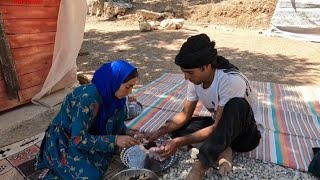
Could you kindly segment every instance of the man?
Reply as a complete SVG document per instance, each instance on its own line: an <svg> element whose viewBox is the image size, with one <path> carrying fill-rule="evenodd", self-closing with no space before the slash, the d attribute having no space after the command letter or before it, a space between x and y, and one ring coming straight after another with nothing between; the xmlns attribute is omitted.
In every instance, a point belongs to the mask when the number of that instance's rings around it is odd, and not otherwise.
<svg viewBox="0 0 320 180"><path fill-rule="evenodd" d="M203 179L208 168L218 163L219 167L219 172L222 176L232 170L232 150L240 152L247 152L256 148L259 144L261 136L259 130L263 129L260 113L258 107L256 94L250 85L246 77L232 64L222 56L218 56L215 48L215 42L211 42L208 36L204 34L201 34L191 37L184 43L175 59L175 63L179 66L184 74L185 79L189 81L188 88L187 98L182 112L178 113L162 127L155 132L145 134L148 140L153 140L165 134L171 133L174 138L164 143L164 151L160 152L162 157L166 157L174 154L179 147L196 143L203 142L199 150L198 159L193 165L191 170L187 177L188 180L198 180ZM210 111L212 117L192 117L198 100Z"/></svg>

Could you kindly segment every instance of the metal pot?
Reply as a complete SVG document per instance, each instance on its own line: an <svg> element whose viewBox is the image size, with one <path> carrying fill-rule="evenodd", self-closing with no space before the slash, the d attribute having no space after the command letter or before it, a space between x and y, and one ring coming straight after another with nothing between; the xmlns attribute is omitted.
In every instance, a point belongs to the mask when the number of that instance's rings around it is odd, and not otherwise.
<svg viewBox="0 0 320 180"><path fill-rule="evenodd" d="M159 177L154 172L147 169L127 169L122 171L121 171L110 178L110 180L140 180L138 179L134 179L134 177L141 177L150 178L146 180L159 180Z"/></svg>

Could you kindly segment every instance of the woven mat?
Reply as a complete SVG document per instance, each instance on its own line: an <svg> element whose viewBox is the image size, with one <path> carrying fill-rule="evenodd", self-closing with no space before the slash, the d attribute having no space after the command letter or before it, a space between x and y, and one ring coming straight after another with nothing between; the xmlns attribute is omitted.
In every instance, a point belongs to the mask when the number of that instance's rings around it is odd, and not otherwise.
<svg viewBox="0 0 320 180"><path fill-rule="evenodd" d="M245 155L259 159L300 170L306 171L313 156L312 147L320 147L320 86L294 86L264 82L250 81L251 85L257 90L259 106L261 110L265 124L265 130L262 136L260 145L253 151ZM131 121L127 124L130 128L146 131L154 131L161 127L166 121L176 113L182 110L187 90L187 83L181 74L168 74L163 75L156 80L140 89L135 92L137 99L144 107L144 111L136 118ZM196 116L210 115L206 108L199 103L194 114Z"/></svg>
<svg viewBox="0 0 320 180"><path fill-rule="evenodd" d="M259 159L300 170L306 171L309 164L312 158L312 147L320 146L320 86L293 86L262 82L250 82L253 87L258 91L258 98L259 104L265 123L265 130L259 146L253 151L245 154L247 156ZM139 89L135 92L138 100L144 107L143 112L136 118L126 124L131 128L147 131L154 131L161 127L165 122L176 113L182 110L186 94L187 83L180 74L164 74L164 75L147 85ZM35 136L5 147L0 148L0 180L40 179L46 171L40 171L36 172L34 169L35 157L39 150L40 143L45 133L41 133ZM121 163L120 158L114 158L105 176L110 177L114 174L125 168ZM196 116L210 115L208 111L199 103L194 114Z"/></svg>

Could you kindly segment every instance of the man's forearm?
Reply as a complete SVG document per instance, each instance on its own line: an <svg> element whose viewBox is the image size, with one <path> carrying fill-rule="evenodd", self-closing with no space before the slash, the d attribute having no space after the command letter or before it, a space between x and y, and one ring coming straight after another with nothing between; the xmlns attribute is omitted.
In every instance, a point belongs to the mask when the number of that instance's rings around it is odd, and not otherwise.
<svg viewBox="0 0 320 180"><path fill-rule="evenodd" d="M192 134L181 137L179 137L179 145L182 146L188 145L191 144L200 142L206 139L215 129L217 127L222 116L223 111L224 107L218 106L217 110L215 114L215 118L214 123L213 125L207 127L193 133Z"/></svg>
<svg viewBox="0 0 320 180"><path fill-rule="evenodd" d="M216 126L214 124L212 125L207 127L193 133L185 136L179 137L178 136L179 142L179 146L183 146L188 145L195 143L198 143L206 139L214 130Z"/></svg>
<svg viewBox="0 0 320 180"><path fill-rule="evenodd" d="M177 114L176 114L173 118L165 123L159 130L159 132L160 136L161 136L174 131L180 128L189 120L187 116L182 112L181 112Z"/></svg>

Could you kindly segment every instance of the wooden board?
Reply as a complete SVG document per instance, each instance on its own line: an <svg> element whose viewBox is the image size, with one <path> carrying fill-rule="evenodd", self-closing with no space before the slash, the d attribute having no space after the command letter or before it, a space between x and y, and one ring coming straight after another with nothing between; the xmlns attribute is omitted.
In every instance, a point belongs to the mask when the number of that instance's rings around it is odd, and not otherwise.
<svg viewBox="0 0 320 180"><path fill-rule="evenodd" d="M50 68L52 63L54 45L52 44L47 44L49 45L44 45L28 47L24 48L13 49L12 51L13 57L15 60L15 64L18 76L19 75L20 76L24 74L27 74L32 72Z"/></svg>
<svg viewBox="0 0 320 180"><path fill-rule="evenodd" d="M57 26L57 21L59 10L60 0L0 0L0 13L3 17L5 30L11 50L18 77L20 88L18 92L19 99L15 99L11 100L7 95L3 73L3 69L0 69L0 112L14 107L23 104L30 102L31 98L40 91L46 79L51 67L53 56L54 45Z"/></svg>
<svg viewBox="0 0 320 180"><path fill-rule="evenodd" d="M0 13L4 14L3 15L3 19L35 19L40 19L57 18L58 16L59 7L58 6L50 7L37 7L19 6L15 6L3 5L5 6L0 6Z"/></svg>
<svg viewBox="0 0 320 180"><path fill-rule="evenodd" d="M51 32L55 32L57 28L57 19L55 18L51 18L53 19L10 19L4 20L5 28L7 34L27 34L36 33Z"/></svg>
<svg viewBox="0 0 320 180"><path fill-rule="evenodd" d="M49 44L45 45L42 45L29 47L13 49L12 50L13 57L16 63L19 64L19 62L23 61L27 61L30 63L34 62L34 58L35 60L42 61L40 60L53 55L54 48L54 44Z"/></svg>
<svg viewBox="0 0 320 180"><path fill-rule="evenodd" d="M19 78L19 82L21 89L22 90L36 86L44 83L48 74L50 69L46 69L38 71L23 75L18 77ZM6 89L4 80L0 80L0 99L2 99L6 97Z"/></svg>
<svg viewBox="0 0 320 180"><path fill-rule="evenodd" d="M0 80L3 80L3 75L1 67L0 70Z"/></svg>
<svg viewBox="0 0 320 180"><path fill-rule="evenodd" d="M43 59L42 61L30 64L28 63L24 63L17 65L16 66L17 70L17 74L20 76L26 74L36 71L42 70L46 69L51 68L52 62L52 57L48 59Z"/></svg>
<svg viewBox="0 0 320 180"><path fill-rule="evenodd" d="M59 6L60 2L60 0L1 0L0 3L0 5L7 5L18 6L16 5L25 6Z"/></svg>
<svg viewBox="0 0 320 180"><path fill-rule="evenodd" d="M19 81L21 90L25 89L41 84L43 84L45 81L50 69L45 69L43 70L37 71L27 74L21 75L23 76L19 76Z"/></svg>
<svg viewBox="0 0 320 180"><path fill-rule="evenodd" d="M4 80L0 80L0 99L6 97L6 93L4 92L6 92L5 81Z"/></svg>
<svg viewBox="0 0 320 180"><path fill-rule="evenodd" d="M50 68L52 63L53 54L54 44L47 44L49 45L44 45L28 47L24 48L13 49L12 51L14 59L15 59L15 64L18 76L19 75L21 75L41 70Z"/></svg>
<svg viewBox="0 0 320 180"><path fill-rule="evenodd" d="M55 40L55 37L56 33L54 32L48 32L44 33L28 34L21 34L9 35L7 36L8 38L11 49L16 48L28 47L33 46L50 44L54 44Z"/></svg>
<svg viewBox="0 0 320 180"><path fill-rule="evenodd" d="M21 90L18 92L20 101L16 100L11 100L6 97L4 98L0 98L0 112L14 107L20 105L30 102L31 98L40 91L43 85L44 84L39 84L41 85L33 86L33 87L22 90Z"/></svg>

